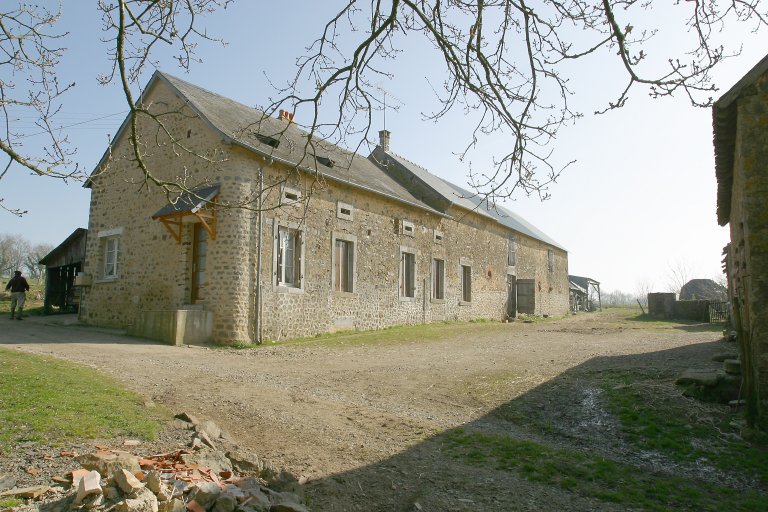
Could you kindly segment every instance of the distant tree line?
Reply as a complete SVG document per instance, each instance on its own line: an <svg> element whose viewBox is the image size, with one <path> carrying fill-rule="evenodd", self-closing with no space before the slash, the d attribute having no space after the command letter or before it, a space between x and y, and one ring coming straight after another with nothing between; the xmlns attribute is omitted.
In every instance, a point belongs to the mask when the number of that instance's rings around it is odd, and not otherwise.
<svg viewBox="0 0 768 512"><path fill-rule="evenodd" d="M39 261L53 249L53 245L44 243L38 244L33 244L22 236L4 233L0 233L0 277L6 278L12 276L15 270L21 270L27 278L41 281L45 276L45 267L39 264Z"/></svg>

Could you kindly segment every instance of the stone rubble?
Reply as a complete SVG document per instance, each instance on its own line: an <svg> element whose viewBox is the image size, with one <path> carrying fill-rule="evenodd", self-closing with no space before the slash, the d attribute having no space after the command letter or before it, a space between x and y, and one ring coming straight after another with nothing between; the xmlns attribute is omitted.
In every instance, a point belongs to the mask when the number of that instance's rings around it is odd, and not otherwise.
<svg viewBox="0 0 768 512"><path fill-rule="evenodd" d="M185 422L193 433L189 450L140 457L123 450L103 449L75 458L83 468L70 472L66 481L69 487L61 483L62 478L54 479L55 485L5 489L0 491L0 497L27 499L27 503L12 509L21 512L309 512L303 501L302 487L293 475L283 471L276 472L268 464L235 448L223 453L215 448L218 443L226 444L227 439L218 426L210 421L200 421L189 414L181 414L176 417ZM0 475L4 487L16 484L4 475Z"/></svg>

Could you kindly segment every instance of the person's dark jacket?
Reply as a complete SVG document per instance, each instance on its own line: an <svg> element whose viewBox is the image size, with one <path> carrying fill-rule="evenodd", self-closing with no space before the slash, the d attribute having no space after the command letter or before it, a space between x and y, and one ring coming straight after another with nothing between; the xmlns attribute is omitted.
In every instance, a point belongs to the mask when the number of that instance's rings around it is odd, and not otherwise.
<svg viewBox="0 0 768 512"><path fill-rule="evenodd" d="M6 290L10 290L12 292L22 292L29 291L30 288L26 280L23 276L15 276L6 284Z"/></svg>

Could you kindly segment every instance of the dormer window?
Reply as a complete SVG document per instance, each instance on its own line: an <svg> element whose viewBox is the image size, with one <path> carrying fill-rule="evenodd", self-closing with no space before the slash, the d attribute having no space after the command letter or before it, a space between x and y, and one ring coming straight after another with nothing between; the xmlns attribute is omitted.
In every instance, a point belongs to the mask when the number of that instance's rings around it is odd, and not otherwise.
<svg viewBox="0 0 768 512"><path fill-rule="evenodd" d="M278 139L260 134L257 134L256 137L259 141L260 142L269 146L273 148L277 148L279 146L280 142Z"/></svg>
<svg viewBox="0 0 768 512"><path fill-rule="evenodd" d="M332 168L334 167L334 161L327 157L321 156L316 156L316 160L321 164L327 167Z"/></svg>

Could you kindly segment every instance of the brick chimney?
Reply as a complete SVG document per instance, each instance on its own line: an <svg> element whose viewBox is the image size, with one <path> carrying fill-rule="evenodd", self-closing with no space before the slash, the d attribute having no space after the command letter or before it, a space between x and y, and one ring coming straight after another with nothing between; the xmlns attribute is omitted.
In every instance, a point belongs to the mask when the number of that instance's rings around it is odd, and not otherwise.
<svg viewBox="0 0 768 512"><path fill-rule="evenodd" d="M279 114L279 119L287 121L290 123L292 122L294 118L294 114L285 110L280 109Z"/></svg>
<svg viewBox="0 0 768 512"><path fill-rule="evenodd" d="M390 147L390 137L391 133L387 130L380 130L379 133L380 141L379 145L383 151L389 151Z"/></svg>

